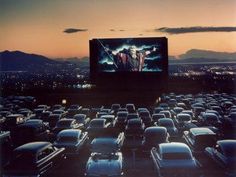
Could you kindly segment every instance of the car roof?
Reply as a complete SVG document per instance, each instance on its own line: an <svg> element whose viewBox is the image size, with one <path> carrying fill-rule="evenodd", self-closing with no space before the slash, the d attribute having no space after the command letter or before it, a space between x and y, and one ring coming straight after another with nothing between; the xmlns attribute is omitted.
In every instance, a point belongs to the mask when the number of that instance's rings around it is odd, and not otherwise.
<svg viewBox="0 0 236 177"><path fill-rule="evenodd" d="M201 135L216 135L213 131L208 128L204 127L198 127L196 128L192 128L189 130L194 136Z"/></svg>
<svg viewBox="0 0 236 177"><path fill-rule="evenodd" d="M236 154L236 140L219 140L221 141L217 141L217 143L221 148L223 152L226 156L232 156L230 155L235 156ZM233 152L233 154L230 153Z"/></svg>
<svg viewBox="0 0 236 177"><path fill-rule="evenodd" d="M19 147L14 150L16 152L24 152L37 153L50 146L51 146L53 145L49 142L31 142L33 143L28 143L23 145Z"/></svg>
<svg viewBox="0 0 236 177"><path fill-rule="evenodd" d="M75 129L68 129L64 130L61 130L63 131L59 132L58 136L61 137L77 137L83 132L81 130Z"/></svg>
<svg viewBox="0 0 236 177"><path fill-rule="evenodd" d="M159 145L160 151L162 154L167 153L190 153L191 155L191 151L187 145L183 143L176 142L173 142L169 143L162 143Z"/></svg>

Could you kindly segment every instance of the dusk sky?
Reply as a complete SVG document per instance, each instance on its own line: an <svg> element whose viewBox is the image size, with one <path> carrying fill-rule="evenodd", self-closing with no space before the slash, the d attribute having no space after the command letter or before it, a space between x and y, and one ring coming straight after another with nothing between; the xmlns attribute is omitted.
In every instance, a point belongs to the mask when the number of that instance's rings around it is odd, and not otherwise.
<svg viewBox="0 0 236 177"><path fill-rule="evenodd" d="M44 55L51 58L72 57L81 57L89 55L88 40L94 38L109 38L132 37L156 37L167 36L169 44L169 55L179 55L184 53L190 49L199 49L229 52L236 52L236 0L0 0L0 24L1 28L0 39L0 51L7 50L20 50L29 53L34 53Z"/></svg>

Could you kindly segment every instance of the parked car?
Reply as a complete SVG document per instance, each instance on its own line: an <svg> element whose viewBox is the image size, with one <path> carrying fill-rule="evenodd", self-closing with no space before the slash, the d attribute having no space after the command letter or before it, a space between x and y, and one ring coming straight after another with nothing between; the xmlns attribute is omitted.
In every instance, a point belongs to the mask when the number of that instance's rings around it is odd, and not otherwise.
<svg viewBox="0 0 236 177"><path fill-rule="evenodd" d="M125 130L126 137L127 136L140 136L138 137L142 136L145 128L145 126L141 119L131 119L129 120L128 120Z"/></svg>
<svg viewBox="0 0 236 177"><path fill-rule="evenodd" d="M174 123L175 123L177 128L180 130L184 130L185 126L185 124L190 123L192 120L190 115L185 113L180 113L178 114L177 115L175 119L174 118Z"/></svg>
<svg viewBox="0 0 236 177"><path fill-rule="evenodd" d="M70 105L70 106L67 110L67 117L72 118L75 114L79 114L81 109L83 108L79 105L75 104L74 105Z"/></svg>
<svg viewBox="0 0 236 177"><path fill-rule="evenodd" d="M153 122L158 122L158 120L162 118L166 118L165 114L157 113L156 113L152 115L152 118Z"/></svg>
<svg viewBox="0 0 236 177"><path fill-rule="evenodd" d="M11 155L13 150L13 147L12 140L10 135L10 131L0 131L0 150L1 148L0 153L1 154L0 161L0 167L1 167L5 166L9 159ZM1 171L0 174L1 176Z"/></svg>
<svg viewBox="0 0 236 177"><path fill-rule="evenodd" d="M11 136L15 147L22 145L26 143L37 141L48 141L49 139L49 128L42 120L38 119L31 119L33 120L28 120L25 122L21 124L16 126L11 132Z"/></svg>
<svg viewBox="0 0 236 177"><path fill-rule="evenodd" d="M76 121L75 119L60 119L57 123L54 129L53 128L53 132L55 135L58 134L61 130L70 129L79 129L79 125Z"/></svg>
<svg viewBox="0 0 236 177"><path fill-rule="evenodd" d="M198 127L200 128L192 128L188 131L186 131L184 132L183 137L185 141L194 153L203 153L206 147L211 147L215 146L217 139L217 135L213 131L208 128L202 127Z"/></svg>
<svg viewBox="0 0 236 177"><path fill-rule="evenodd" d="M124 133L122 133L117 136L119 137L104 137L96 138L92 141L91 145L91 149L92 153L87 162L85 176L122 176L123 174L123 156L121 152L120 151L120 147L122 146L124 138Z"/></svg>
<svg viewBox="0 0 236 177"><path fill-rule="evenodd" d="M117 115L115 122L115 128L116 128L120 130L124 130L125 128L126 123L127 119L128 113L127 111L119 111L118 110Z"/></svg>
<svg viewBox="0 0 236 177"><path fill-rule="evenodd" d="M49 128L50 126L51 130L55 127L58 121L62 119L62 116L59 114L50 114L50 115L47 120L44 120L44 121L49 123Z"/></svg>
<svg viewBox="0 0 236 177"><path fill-rule="evenodd" d="M124 137L125 139L123 131L122 133L117 134L113 136L106 136L94 138L91 143L90 151L92 152L103 153L113 153L121 150L122 145L123 147Z"/></svg>
<svg viewBox="0 0 236 177"><path fill-rule="evenodd" d="M166 128L164 127L159 127L153 126L145 129L143 137L142 146L143 150L147 151L151 152L150 151L152 147L156 147L160 144L163 143L167 143L168 141L169 136Z"/></svg>
<svg viewBox="0 0 236 177"><path fill-rule="evenodd" d="M10 161L3 169L3 176L5 177L16 176L41 176L49 173L50 172L61 163L63 158L64 158L64 148L59 148L54 147L51 143L47 142L33 142L31 143L25 144L15 149L13 153L13 157Z"/></svg>
<svg viewBox="0 0 236 177"><path fill-rule="evenodd" d="M129 113L133 113L136 112L136 109L134 104L133 103L129 103L125 105L127 106L126 107Z"/></svg>
<svg viewBox="0 0 236 177"><path fill-rule="evenodd" d="M92 153L89 158L87 162L85 176L91 177L98 176L114 176L118 177L123 175L123 156L121 152L118 152L114 153L105 154L101 153Z"/></svg>
<svg viewBox="0 0 236 177"><path fill-rule="evenodd" d="M218 143L214 146L216 147L208 147L205 149L205 153L211 161L211 163L213 163L222 169L226 174L230 174L231 176L235 176L236 174L236 167L235 169L236 163L236 140L221 140L219 141L216 142Z"/></svg>
<svg viewBox="0 0 236 177"><path fill-rule="evenodd" d="M89 125L86 130L89 134L89 138L92 140L93 138L101 136L105 134L107 128L110 127L110 123L106 123L108 122L104 119L98 118L94 118L96 119L92 119L89 124Z"/></svg>
<svg viewBox="0 0 236 177"><path fill-rule="evenodd" d="M90 121L90 118L85 115L87 114L76 114L73 116L73 120L74 118L78 124L79 124L81 129L86 129Z"/></svg>
<svg viewBox="0 0 236 177"><path fill-rule="evenodd" d="M200 166L199 162L194 158L190 149L186 144L173 142L174 143L164 143L160 144L158 148L152 148L151 151L151 157L154 164L155 169L157 169L157 172L160 177L165 176L173 176L173 174L181 176L181 175L190 176L197 173Z"/></svg>
<svg viewBox="0 0 236 177"><path fill-rule="evenodd" d="M28 118L25 117L21 114L11 114L7 116L5 122L5 130L10 130L10 131L16 127L16 126L25 122Z"/></svg>
<svg viewBox="0 0 236 177"><path fill-rule="evenodd" d="M221 124L221 122L218 116L215 114L213 113L203 112L199 115L198 119L198 123L202 126L212 126L219 127Z"/></svg>
<svg viewBox="0 0 236 177"><path fill-rule="evenodd" d="M65 130L62 130L62 131L58 133L56 140L54 143L55 146L59 148L62 147L66 148L65 149L65 152L67 156L70 155L74 155L79 154L80 150L86 145L88 138L88 133L86 132L82 132L81 130L73 129L69 129Z"/></svg>
<svg viewBox="0 0 236 177"><path fill-rule="evenodd" d="M169 118L162 118L158 120L157 125L163 127L165 127L166 128L168 133L171 138L173 137L177 137L178 135L178 130L175 126L173 120Z"/></svg>

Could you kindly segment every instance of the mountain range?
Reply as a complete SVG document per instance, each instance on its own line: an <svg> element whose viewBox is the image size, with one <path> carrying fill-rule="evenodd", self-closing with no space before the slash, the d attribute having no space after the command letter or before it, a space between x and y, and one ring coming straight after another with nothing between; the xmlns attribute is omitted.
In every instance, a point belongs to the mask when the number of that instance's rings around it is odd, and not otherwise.
<svg viewBox="0 0 236 177"><path fill-rule="evenodd" d="M61 67L66 65L71 64L75 65L75 67L89 69L89 57L79 58L73 57L75 58L63 58L51 59L41 55L34 54L30 54L19 51L9 51L5 50L7 51L0 52L0 71L32 71L45 69L45 67L49 69L54 69L54 65L61 66ZM169 56L169 63L172 64L191 63L189 64L198 63L221 62L232 62L236 63L236 52L232 53L222 52L211 51L207 50L192 49L181 55L177 57Z"/></svg>

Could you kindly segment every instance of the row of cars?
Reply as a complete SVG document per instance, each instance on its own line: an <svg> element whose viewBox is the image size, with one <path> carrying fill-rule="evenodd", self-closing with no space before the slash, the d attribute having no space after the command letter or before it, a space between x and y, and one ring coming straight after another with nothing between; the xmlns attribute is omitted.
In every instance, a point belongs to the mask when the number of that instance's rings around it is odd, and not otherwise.
<svg viewBox="0 0 236 177"><path fill-rule="evenodd" d="M17 101L7 98L2 101L1 109L0 113L1 117L1 140L5 136L6 144L10 145L10 137L13 142L13 147L4 148L7 154L12 154L11 160L7 162L4 168L4 175L21 174L14 169L17 162L22 166L17 157L23 157L34 167L27 169L20 167L23 176L27 172L42 175L49 171L55 166L59 165L64 159L78 155L81 150L86 149L89 145L90 153L85 172L86 176L108 176L117 175L119 176L123 174L123 153L124 149L123 142L131 139L135 141L140 138L142 140L139 145L135 144L128 149L139 149L143 152L150 154L154 165L157 171L160 176L176 173L184 174L188 170L195 173L201 167L201 163L194 157L199 155L206 156L230 174L235 174L235 131L235 96L226 94L176 95L172 93L167 95L163 95L160 101L152 109L144 107L136 108L134 104L127 104L123 107L119 104L113 104L109 109L102 106L89 108L83 108L78 105L72 105L67 109L61 105L55 105L51 107L44 105L39 105L34 108L16 106ZM21 105L24 105L24 101L21 100ZM16 148L12 153L10 149ZM33 154L28 154L28 152L33 152Z"/></svg>

